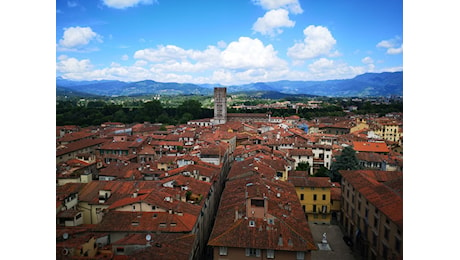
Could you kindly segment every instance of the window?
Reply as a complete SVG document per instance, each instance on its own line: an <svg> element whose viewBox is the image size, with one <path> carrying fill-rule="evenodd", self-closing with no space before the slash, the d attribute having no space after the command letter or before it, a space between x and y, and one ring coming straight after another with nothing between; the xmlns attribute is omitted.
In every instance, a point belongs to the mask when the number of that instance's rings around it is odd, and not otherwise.
<svg viewBox="0 0 460 260"><path fill-rule="evenodd" d="M384 245L383 246L383 258L386 259L387 259L388 255L388 247Z"/></svg>
<svg viewBox="0 0 460 260"><path fill-rule="evenodd" d="M124 253L124 248L122 247L117 247L116 250L117 253Z"/></svg>
<svg viewBox="0 0 460 260"><path fill-rule="evenodd" d="M317 195L315 194L313 194L313 200L316 201L317 199Z"/></svg>
<svg viewBox="0 0 460 260"><path fill-rule="evenodd" d="M387 241L389 238L389 229L385 227L384 230L384 237Z"/></svg>
<svg viewBox="0 0 460 260"><path fill-rule="evenodd" d="M305 256L304 252L297 252L296 256L296 260L302 260L306 257Z"/></svg>
<svg viewBox="0 0 460 260"><path fill-rule="evenodd" d="M271 259L274 258L274 250L272 249L267 249L267 258Z"/></svg>
<svg viewBox="0 0 460 260"><path fill-rule="evenodd" d="M401 240L399 238L395 238L395 248L396 252L400 253L401 245Z"/></svg>
<svg viewBox="0 0 460 260"><path fill-rule="evenodd" d="M246 256L253 256L260 257L260 249L250 248L246 248Z"/></svg>
<svg viewBox="0 0 460 260"><path fill-rule="evenodd" d="M249 226L251 227L255 227L255 221L251 220L249 222Z"/></svg>
<svg viewBox="0 0 460 260"><path fill-rule="evenodd" d="M322 200L326 200L326 195L324 193L322 196Z"/></svg>
<svg viewBox="0 0 460 260"><path fill-rule="evenodd" d="M311 211L316 212L316 205L313 205L313 210Z"/></svg>
<svg viewBox="0 0 460 260"><path fill-rule="evenodd" d="M220 247L219 250L219 255L224 256L228 255L227 254L227 247Z"/></svg>
<svg viewBox="0 0 460 260"><path fill-rule="evenodd" d="M304 200L304 194L300 194L300 200Z"/></svg>

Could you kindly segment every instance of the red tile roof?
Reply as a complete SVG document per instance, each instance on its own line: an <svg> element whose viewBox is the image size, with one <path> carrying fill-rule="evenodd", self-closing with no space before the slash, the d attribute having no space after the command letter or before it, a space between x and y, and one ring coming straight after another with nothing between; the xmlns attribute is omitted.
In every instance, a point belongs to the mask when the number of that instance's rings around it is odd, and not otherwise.
<svg viewBox="0 0 460 260"><path fill-rule="evenodd" d="M290 176L288 181L292 183L296 187L305 187L326 188L330 188L332 185L329 177L310 177L312 176L304 177L296 177Z"/></svg>
<svg viewBox="0 0 460 260"><path fill-rule="evenodd" d="M271 181L256 175L252 175L227 181L225 190L224 190L212 233L208 244L212 246L221 246L245 248L254 248L293 251L304 251L317 249L313 239L304 214L302 210L293 185L287 182L279 181ZM266 219L252 217L246 215L246 198L265 198L267 205ZM249 227L249 221L255 221L255 227ZM267 219L272 219L274 223L269 223ZM282 244L279 244L280 236L282 237Z"/></svg>
<svg viewBox="0 0 460 260"><path fill-rule="evenodd" d="M82 131L78 132L74 132L66 134L61 138L60 138L56 140L60 143L65 142L72 142L78 140L94 137L98 136L97 135L97 133L85 132L86 131Z"/></svg>
<svg viewBox="0 0 460 260"><path fill-rule="evenodd" d="M340 171L342 178L348 182L372 204L384 214L402 230L403 224L403 206L402 193L395 192L393 188L386 185L383 181L391 181L400 182L402 187L402 173L400 174L393 172L362 170L351 170L347 171Z"/></svg>
<svg viewBox="0 0 460 260"><path fill-rule="evenodd" d="M197 215L192 215L184 212L183 215L173 214L166 212L132 212L110 211L105 214L101 222L94 229L95 231L102 232L154 232L158 231L163 232L191 232L195 224L198 217Z"/></svg>
<svg viewBox="0 0 460 260"><path fill-rule="evenodd" d="M98 145L100 145L110 141L106 139L99 138L97 139L84 139L70 143L57 147L56 156L56 157L69 153L74 152L90 147L95 147Z"/></svg>
<svg viewBox="0 0 460 260"><path fill-rule="evenodd" d="M170 260L185 259L189 259L194 248L193 247L196 235L192 234L168 234L162 233L160 234L152 234L152 241L151 246L140 250L129 256L129 259L136 260L143 260L147 259L160 260Z"/></svg>
<svg viewBox="0 0 460 260"><path fill-rule="evenodd" d="M99 170L99 176L109 176L121 179L141 179L142 175L138 167L142 167L140 163L131 163L125 162L127 163L112 163L110 164L106 167Z"/></svg>
<svg viewBox="0 0 460 260"><path fill-rule="evenodd" d="M355 151L360 152L369 152L386 153L390 152L390 150L386 144L387 143L381 142L364 142L354 141L353 143L353 147Z"/></svg>

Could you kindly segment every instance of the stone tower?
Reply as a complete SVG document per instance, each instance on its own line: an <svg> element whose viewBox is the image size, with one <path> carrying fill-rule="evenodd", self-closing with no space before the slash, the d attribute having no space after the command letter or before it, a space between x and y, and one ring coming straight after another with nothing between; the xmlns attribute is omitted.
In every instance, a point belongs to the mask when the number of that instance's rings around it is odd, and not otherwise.
<svg viewBox="0 0 460 260"><path fill-rule="evenodd" d="M216 87L214 89L214 117L213 124L216 125L221 124L225 124L227 120L227 116L226 89L225 87L222 88Z"/></svg>

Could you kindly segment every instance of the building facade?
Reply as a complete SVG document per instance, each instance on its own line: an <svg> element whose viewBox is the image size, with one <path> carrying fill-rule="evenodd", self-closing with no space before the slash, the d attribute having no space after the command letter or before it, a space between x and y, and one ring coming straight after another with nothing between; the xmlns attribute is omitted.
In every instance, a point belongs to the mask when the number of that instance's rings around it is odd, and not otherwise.
<svg viewBox="0 0 460 260"><path fill-rule="evenodd" d="M354 242L354 250L361 255L362 259L402 259L403 255L403 225L402 182L402 173L371 170L352 170L348 171L341 171L342 179L341 223L344 229L344 233Z"/></svg>

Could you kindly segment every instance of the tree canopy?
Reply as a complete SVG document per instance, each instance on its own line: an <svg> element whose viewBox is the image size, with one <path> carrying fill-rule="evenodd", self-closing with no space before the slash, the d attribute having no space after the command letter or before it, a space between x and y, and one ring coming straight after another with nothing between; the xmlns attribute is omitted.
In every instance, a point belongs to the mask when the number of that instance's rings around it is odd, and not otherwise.
<svg viewBox="0 0 460 260"><path fill-rule="evenodd" d="M348 146L343 149L341 155L337 156L335 161L331 164L331 167L329 173L332 181L336 182L340 182L342 177L340 173L339 174L339 170L355 170L360 169L359 161L358 160L356 156L356 152L352 147Z"/></svg>

